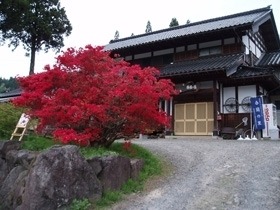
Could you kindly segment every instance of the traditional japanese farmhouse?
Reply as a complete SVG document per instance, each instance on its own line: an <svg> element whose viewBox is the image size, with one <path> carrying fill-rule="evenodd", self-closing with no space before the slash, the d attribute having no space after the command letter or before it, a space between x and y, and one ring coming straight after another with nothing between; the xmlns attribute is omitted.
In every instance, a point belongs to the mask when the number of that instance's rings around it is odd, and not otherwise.
<svg viewBox="0 0 280 210"><path fill-rule="evenodd" d="M170 78L180 91L179 95L173 97L171 101L161 101L160 105L172 118L172 129L168 131L176 135L212 135L217 133L225 127L234 127L240 123L244 117L250 117L250 97L262 96L264 103L274 103L279 111L280 109L280 40L272 10L269 6L254 10L174 27L121 39L111 41L104 49L114 54L118 54L124 59L132 64L139 64L143 67L150 66L157 67L161 71L160 78Z"/></svg>

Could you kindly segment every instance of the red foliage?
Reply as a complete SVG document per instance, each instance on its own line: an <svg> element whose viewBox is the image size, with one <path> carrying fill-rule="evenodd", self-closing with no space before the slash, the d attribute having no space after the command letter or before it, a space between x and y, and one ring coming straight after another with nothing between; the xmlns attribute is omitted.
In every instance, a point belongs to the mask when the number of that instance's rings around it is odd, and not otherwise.
<svg viewBox="0 0 280 210"><path fill-rule="evenodd" d="M13 102L17 105L31 109L29 115L40 119L40 123L38 127L39 131L48 125L54 128L54 136L65 143L75 142L84 145L90 143L108 146L116 139L120 137L133 135L136 132L140 132L146 129L152 129L159 126L168 126L169 120L162 110L158 110L158 103L160 99L169 99L172 94L176 94L173 83L169 80L162 79L158 80L159 70L150 67L142 69L139 65L132 65L120 59L114 59L109 56L109 52L105 52L101 47L93 47L89 45L84 48L77 50L70 48L62 55L57 58L57 64L52 67L46 66L44 72L25 77L19 78L20 84L23 90L23 94Z"/></svg>
<svg viewBox="0 0 280 210"><path fill-rule="evenodd" d="M127 152L131 154L129 155L134 155L132 156L136 155L136 151L137 150L133 149L132 144L130 140L125 140L123 144L123 149Z"/></svg>

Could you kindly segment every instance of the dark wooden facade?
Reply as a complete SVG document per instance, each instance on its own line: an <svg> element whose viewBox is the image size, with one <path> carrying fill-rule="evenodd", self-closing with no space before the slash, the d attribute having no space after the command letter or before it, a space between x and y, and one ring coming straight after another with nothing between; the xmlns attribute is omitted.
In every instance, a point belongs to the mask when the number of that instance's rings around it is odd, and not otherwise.
<svg viewBox="0 0 280 210"><path fill-rule="evenodd" d="M250 117L248 113L244 113L237 110L235 113L226 113L223 108L226 97L231 94L238 99L245 87L255 88L247 93L250 96L256 96L260 94L265 94L280 86L280 81L271 68L264 66L260 68L254 65L262 58L263 54L280 49L280 42L273 16L272 11L269 7L260 9L199 22L158 31L113 41L109 45L105 46L105 50L110 50L114 54L118 54L123 58L132 64L140 64L142 67L153 66L161 70L161 78L171 79L180 88L185 87L190 83L195 84L196 89L181 89L181 93L173 98L172 107L165 110L172 110L173 124L173 130L176 123L174 107L177 104L195 104L213 102L212 115L211 120L213 120L213 130L220 130L224 127L234 127L240 123L244 117Z"/></svg>

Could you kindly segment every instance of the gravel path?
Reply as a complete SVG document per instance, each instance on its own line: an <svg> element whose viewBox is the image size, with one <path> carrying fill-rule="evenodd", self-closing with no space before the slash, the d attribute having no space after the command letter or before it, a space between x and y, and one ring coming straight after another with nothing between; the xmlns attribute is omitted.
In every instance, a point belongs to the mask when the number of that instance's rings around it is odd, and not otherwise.
<svg viewBox="0 0 280 210"><path fill-rule="evenodd" d="M140 194L134 194L111 208L117 210L179 210L196 210L200 209L205 210L223 209L262 210L273 210L280 209L280 141L248 141L226 140L216 140L203 138L199 139L175 139L135 140L134 142L161 156L173 165L173 170L168 177L161 180L155 183L153 188Z"/></svg>

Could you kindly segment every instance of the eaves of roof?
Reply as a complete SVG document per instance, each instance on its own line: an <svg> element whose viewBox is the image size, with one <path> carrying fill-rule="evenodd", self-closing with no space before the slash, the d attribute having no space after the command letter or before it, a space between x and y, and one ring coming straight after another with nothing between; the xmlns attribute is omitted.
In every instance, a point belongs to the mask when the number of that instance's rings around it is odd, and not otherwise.
<svg viewBox="0 0 280 210"><path fill-rule="evenodd" d="M20 96L22 92L23 91L19 88L5 93L0 93L0 98L10 98L18 96Z"/></svg>
<svg viewBox="0 0 280 210"><path fill-rule="evenodd" d="M246 78L261 77L265 77L270 76L268 77L274 76L274 72L273 70L269 68L255 67L246 66L242 66L238 68L238 69L235 73L230 76L232 78Z"/></svg>
<svg viewBox="0 0 280 210"><path fill-rule="evenodd" d="M277 66L280 67L280 51L275 51L277 52L266 53L262 55L260 59L259 59L255 65L255 66L260 67L273 67Z"/></svg>
<svg viewBox="0 0 280 210"><path fill-rule="evenodd" d="M280 81L275 74L273 69L269 68L262 67L246 66L242 66L237 69L239 70L229 77L226 83L228 85L239 84L239 85L260 84L266 89L269 91L273 90L280 87Z"/></svg>
<svg viewBox="0 0 280 210"><path fill-rule="evenodd" d="M161 69L160 74L161 77L170 77L180 75L186 75L203 73L207 72L220 71L225 71L230 70L233 66L235 69L234 73L237 67L236 64L240 65L244 59L244 54L233 54L231 55L224 55L207 57L203 57L199 59L184 61L171 64L168 65Z"/></svg>
<svg viewBox="0 0 280 210"><path fill-rule="evenodd" d="M270 7L266 7L259 9L231 15L221 17L202 21L179 26L153 32L139 35L121 39L111 41L108 45L104 46L104 50L109 51L127 48L135 46L138 46L150 43L183 37L213 31L230 28L234 28L248 25L251 26L256 22L257 23L271 11Z"/></svg>
<svg viewBox="0 0 280 210"><path fill-rule="evenodd" d="M8 102L14 99L15 98L17 97L7 97L5 98L0 98L0 103L7 102Z"/></svg>

